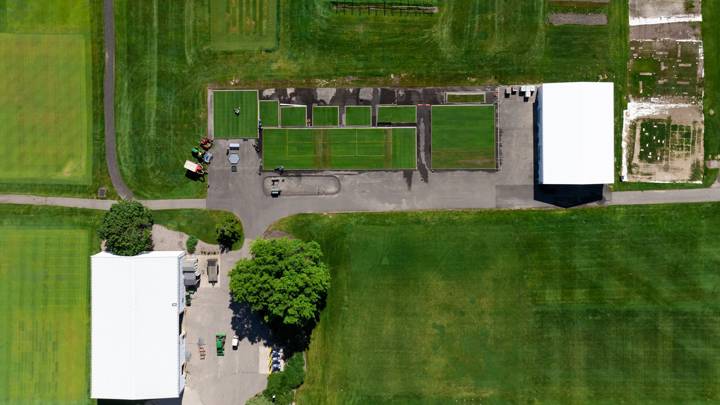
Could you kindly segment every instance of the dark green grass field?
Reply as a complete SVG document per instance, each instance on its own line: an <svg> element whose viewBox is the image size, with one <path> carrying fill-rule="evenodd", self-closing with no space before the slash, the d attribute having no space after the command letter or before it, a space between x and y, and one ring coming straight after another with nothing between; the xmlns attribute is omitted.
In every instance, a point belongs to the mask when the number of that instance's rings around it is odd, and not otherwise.
<svg viewBox="0 0 720 405"><path fill-rule="evenodd" d="M318 127L331 127L339 125L339 106L320 106L314 105L312 110L313 118L313 126Z"/></svg>
<svg viewBox="0 0 720 405"><path fill-rule="evenodd" d="M586 403L715 403L720 401L720 342L719 253L714 232L720 225L720 204L698 205L613 207L600 209L379 214L300 215L282 221L279 227L301 238L319 241L332 272L332 285L325 309L311 339L305 383L299 391L298 404Z"/></svg>
<svg viewBox="0 0 720 405"><path fill-rule="evenodd" d="M268 170L282 165L289 170L312 170L335 169L370 170L390 170L413 169L416 165L416 145L415 128L353 128L309 129L266 129L263 135L263 165Z"/></svg>
<svg viewBox="0 0 720 405"><path fill-rule="evenodd" d="M93 403L89 397L89 317L90 313L89 302L90 295L89 254L98 251L99 245L95 230L101 218L101 212L96 211L56 208L0 205L0 254L4 258L0 264L0 325L0 404L25 404L76 405Z"/></svg>
<svg viewBox="0 0 720 405"><path fill-rule="evenodd" d="M392 16L340 13L333 11L329 0L283 1L279 3L279 43L273 51L214 51L212 42L209 1L186 2L169 0L147 1L116 0L117 58L117 119L119 155L125 180L139 198L192 197L205 195L206 184L189 182L178 168L207 126L206 90L209 85L226 86L235 78L241 88L393 86L438 86L586 80L597 81L601 77L616 83L617 102L616 117L621 117L627 79L628 29L627 1L613 0L608 7L609 25L600 27L574 26L553 27L546 24L547 3L543 0L469 0L444 2L435 16Z"/></svg>
<svg viewBox="0 0 720 405"><path fill-rule="evenodd" d="M258 134L257 126L259 117L259 113L258 94L256 90L228 91L219 91L217 90L213 92L213 110L214 136L217 138L256 138ZM240 109L239 115L234 114L236 107Z"/></svg>
<svg viewBox="0 0 720 405"><path fill-rule="evenodd" d="M432 147L431 151L432 169L496 169L496 154L495 106L490 105L465 106L461 105L437 105L432 107L431 126Z"/></svg>
<svg viewBox="0 0 720 405"><path fill-rule="evenodd" d="M282 127L305 127L307 123L307 107L303 106L280 106L280 119Z"/></svg>
<svg viewBox="0 0 720 405"><path fill-rule="evenodd" d="M0 155L4 156L3 176L0 180L0 192L13 192L62 195L89 196L95 194L100 186L110 187L110 197L114 196L107 174L103 144L102 92L103 52L102 48L101 1L37 0L19 1L0 1L0 112Z"/></svg>
<svg viewBox="0 0 720 405"><path fill-rule="evenodd" d="M223 51L274 49L277 45L278 35L278 0L210 0L210 25L211 47L216 50Z"/></svg>
<svg viewBox="0 0 720 405"><path fill-rule="evenodd" d="M372 126L372 106L357 106L351 105L345 107L345 124L348 126Z"/></svg>
<svg viewBox="0 0 720 405"><path fill-rule="evenodd" d="M276 100L262 100L259 102L260 106L260 118L262 122L263 127L279 127L279 102Z"/></svg>

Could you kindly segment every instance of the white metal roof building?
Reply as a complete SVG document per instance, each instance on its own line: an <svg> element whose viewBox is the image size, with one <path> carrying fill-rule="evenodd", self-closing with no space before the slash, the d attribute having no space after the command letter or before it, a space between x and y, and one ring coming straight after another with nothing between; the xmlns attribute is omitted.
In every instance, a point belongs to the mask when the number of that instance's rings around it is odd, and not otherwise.
<svg viewBox="0 0 720 405"><path fill-rule="evenodd" d="M182 251L152 252L131 257L117 256L105 252L91 256L91 398L134 400L145 399L178 398L184 388L185 341L182 327L185 293L181 270Z"/></svg>
<svg viewBox="0 0 720 405"><path fill-rule="evenodd" d="M539 182L542 184L573 185L609 184L614 182L614 83L594 82L579 82L577 83L561 83L543 84L538 92L537 109Z"/></svg>

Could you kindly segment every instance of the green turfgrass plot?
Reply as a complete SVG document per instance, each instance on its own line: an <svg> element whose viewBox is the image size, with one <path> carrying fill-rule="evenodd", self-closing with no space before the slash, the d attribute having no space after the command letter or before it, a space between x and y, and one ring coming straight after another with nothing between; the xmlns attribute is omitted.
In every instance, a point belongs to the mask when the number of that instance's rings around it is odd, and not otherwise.
<svg viewBox="0 0 720 405"><path fill-rule="evenodd" d="M3 309L0 313L0 390L0 404L88 404L89 379L89 263L91 233L88 229L33 226L3 225L0 220L0 305Z"/></svg>
<svg viewBox="0 0 720 405"><path fill-rule="evenodd" d="M279 102L276 100L260 100L260 118L262 122L263 127L279 127Z"/></svg>
<svg viewBox="0 0 720 405"><path fill-rule="evenodd" d="M496 169L495 152L495 110L493 105L473 106L453 106L449 105L439 106L432 106L431 127L432 146L431 160L433 169Z"/></svg>
<svg viewBox="0 0 720 405"><path fill-rule="evenodd" d="M257 126L259 117L258 104L258 94L256 90L234 90L230 91L213 91L213 118L214 136L217 138L256 138L258 134ZM235 115L235 107L240 109L239 115Z"/></svg>
<svg viewBox="0 0 720 405"><path fill-rule="evenodd" d="M307 122L307 108L304 106L281 106L280 111L280 119L282 127L305 127Z"/></svg>
<svg viewBox="0 0 720 405"><path fill-rule="evenodd" d="M342 128L308 129L269 129L264 131L263 140L263 163L266 168L282 166L290 170L351 169L356 170L386 170L414 169L416 164L415 128Z"/></svg>
<svg viewBox="0 0 720 405"><path fill-rule="evenodd" d="M300 238L319 241L332 272L332 284L322 317L312 336L305 382L299 392L298 404L555 403L675 403L720 401L720 346L717 342L720 301L718 294L720 255L714 235L720 224L720 204L618 207L567 211L518 211L510 212L302 215L283 220L281 228Z"/></svg>
<svg viewBox="0 0 720 405"><path fill-rule="evenodd" d="M3 157L3 169L2 182L53 184L79 184L88 185L92 183L91 100L91 87L87 44L85 36L79 34L57 35L38 35L0 34L0 124L0 153Z"/></svg>
<svg viewBox="0 0 720 405"><path fill-rule="evenodd" d="M271 49L276 47L278 38L277 25L278 20L277 13L278 9L277 0L210 0L210 27L211 47L216 50L227 51Z"/></svg>
<svg viewBox="0 0 720 405"><path fill-rule="evenodd" d="M321 127L338 126L339 124L339 106L313 106L313 126L323 126Z"/></svg>
<svg viewBox="0 0 720 405"><path fill-rule="evenodd" d="M416 106L406 106L384 105L378 106L377 119L377 123L394 124L415 124L417 119Z"/></svg>
<svg viewBox="0 0 720 405"><path fill-rule="evenodd" d="M485 93L447 93L447 103L485 103L486 98L485 97Z"/></svg>
<svg viewBox="0 0 720 405"><path fill-rule="evenodd" d="M372 126L372 106L345 106L345 124L348 126Z"/></svg>

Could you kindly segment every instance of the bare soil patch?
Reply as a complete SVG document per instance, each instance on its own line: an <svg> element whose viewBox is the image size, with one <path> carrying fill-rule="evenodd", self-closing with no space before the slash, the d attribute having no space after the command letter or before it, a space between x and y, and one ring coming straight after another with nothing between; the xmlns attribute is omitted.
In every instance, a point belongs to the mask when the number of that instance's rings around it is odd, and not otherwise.
<svg viewBox="0 0 720 405"><path fill-rule="evenodd" d="M694 105L640 103L630 103L625 114L623 152L625 158L624 169L626 180L633 182L702 182L704 151L703 145L704 129L702 106Z"/></svg>
<svg viewBox="0 0 720 405"><path fill-rule="evenodd" d="M630 18L664 18L685 15L701 15L701 0L630 0L629 4Z"/></svg>
<svg viewBox="0 0 720 405"><path fill-rule="evenodd" d="M548 22L552 25L585 25L596 26L607 25L608 21L607 15L598 13L592 14L566 13L553 13L548 16Z"/></svg>

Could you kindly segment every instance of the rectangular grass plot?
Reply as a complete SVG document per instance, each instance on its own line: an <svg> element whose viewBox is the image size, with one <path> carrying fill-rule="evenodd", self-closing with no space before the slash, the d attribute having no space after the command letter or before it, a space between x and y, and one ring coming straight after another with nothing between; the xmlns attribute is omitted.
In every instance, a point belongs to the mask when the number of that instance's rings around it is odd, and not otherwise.
<svg viewBox="0 0 720 405"><path fill-rule="evenodd" d="M217 90L213 92L213 124L214 136L221 139L244 138L255 138L259 135L257 128L259 117L258 92L255 90Z"/></svg>
<svg viewBox="0 0 720 405"><path fill-rule="evenodd" d="M263 127L279 127L279 102L276 100L260 100L260 117Z"/></svg>
<svg viewBox="0 0 720 405"><path fill-rule="evenodd" d="M280 123L282 127L306 127L306 106L281 106L280 111Z"/></svg>
<svg viewBox="0 0 720 405"><path fill-rule="evenodd" d="M400 105L378 105L377 121L378 125L383 124L409 124L414 125L417 119L416 110L416 106Z"/></svg>
<svg viewBox="0 0 720 405"><path fill-rule="evenodd" d="M436 105L432 107L431 126L432 150L431 159L432 169L492 169L496 168L495 155L495 110L493 105Z"/></svg>
<svg viewBox="0 0 720 405"><path fill-rule="evenodd" d="M339 126L339 106L313 106L313 127L324 127Z"/></svg>
<svg viewBox="0 0 720 405"><path fill-rule="evenodd" d="M372 122L372 106L347 106L345 110L345 126L371 126Z"/></svg>

